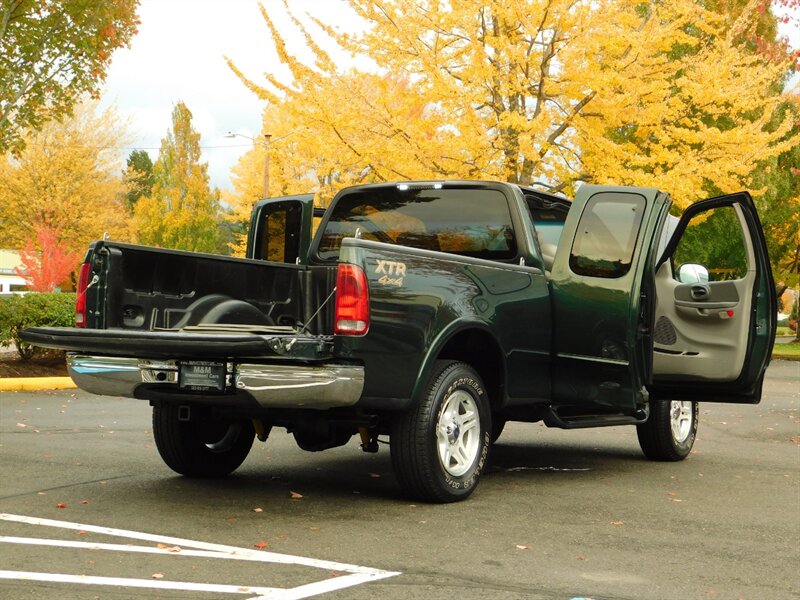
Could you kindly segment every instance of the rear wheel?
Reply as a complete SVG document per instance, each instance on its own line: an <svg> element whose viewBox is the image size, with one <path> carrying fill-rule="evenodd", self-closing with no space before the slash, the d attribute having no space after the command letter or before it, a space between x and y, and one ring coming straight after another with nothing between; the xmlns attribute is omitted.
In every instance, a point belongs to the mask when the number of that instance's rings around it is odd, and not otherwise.
<svg viewBox="0 0 800 600"><path fill-rule="evenodd" d="M165 403L153 405L153 433L157 448L164 462L176 472L186 476L211 478L226 476L240 466L247 456L252 446L255 433L252 422L248 420L206 419L179 420L180 407L176 404Z"/></svg>
<svg viewBox="0 0 800 600"><path fill-rule="evenodd" d="M486 464L491 442L491 419L488 400L482 381L476 372L465 363L450 361L437 361L422 400L414 409L396 419L391 432L391 456L396 475L402 487L415 497L425 501L438 502L451 502L464 499L473 492Z"/></svg>
<svg viewBox="0 0 800 600"><path fill-rule="evenodd" d="M651 406L651 411L647 421L643 424L637 426L637 436L643 452L650 460L667 461L680 461L687 457L692 449L696 437L699 415L699 404L695 401L652 401Z"/></svg>

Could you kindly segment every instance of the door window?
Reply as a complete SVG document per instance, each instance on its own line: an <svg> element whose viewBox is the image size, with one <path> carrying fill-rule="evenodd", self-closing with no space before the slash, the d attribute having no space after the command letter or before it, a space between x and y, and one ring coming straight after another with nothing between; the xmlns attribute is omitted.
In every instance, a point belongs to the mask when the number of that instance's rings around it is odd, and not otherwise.
<svg viewBox="0 0 800 600"><path fill-rule="evenodd" d="M255 257L264 260L294 264L299 256L300 233L302 217L302 205L298 202L283 202L267 205L262 209L261 222L258 232L257 246Z"/></svg>
<svg viewBox="0 0 800 600"><path fill-rule="evenodd" d="M637 194L612 192L603 192L594 195L587 203L576 232L569 260L570 267L575 274L592 277L613 278L623 277L629 272L646 204L644 197Z"/></svg>
<svg viewBox="0 0 800 600"><path fill-rule="evenodd" d="M740 222L733 206L723 206L695 215L689 222L672 257L674 278L683 283L697 283L738 280L746 276L748 269L747 256Z"/></svg>

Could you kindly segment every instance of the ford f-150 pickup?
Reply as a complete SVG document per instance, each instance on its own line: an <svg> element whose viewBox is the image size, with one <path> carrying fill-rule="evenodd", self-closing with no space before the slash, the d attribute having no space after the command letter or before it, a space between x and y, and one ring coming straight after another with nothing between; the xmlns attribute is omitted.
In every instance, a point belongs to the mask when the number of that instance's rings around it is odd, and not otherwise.
<svg viewBox="0 0 800 600"><path fill-rule="evenodd" d="M92 393L144 399L152 406L154 439L163 461L180 475L217 478L233 472L247 457L255 438L265 442L272 428L285 428L305 451L339 447L358 435L364 451L377 451L379 436L388 436L392 463L400 486L413 497L434 502L456 501L471 495L486 465L491 447L507 421L538 422L565 429L635 424L643 454L654 460L680 461L692 450L698 423L698 401L758 403L775 333L776 299L763 234L753 201L745 192L698 202L676 218L668 195L655 189L583 185L572 201L515 184L467 181L407 181L341 189L323 214L309 194L261 201L253 208L246 259L98 241L90 246L78 280L75 328L29 328L22 337L31 344L67 350L68 371L78 386Z"/></svg>

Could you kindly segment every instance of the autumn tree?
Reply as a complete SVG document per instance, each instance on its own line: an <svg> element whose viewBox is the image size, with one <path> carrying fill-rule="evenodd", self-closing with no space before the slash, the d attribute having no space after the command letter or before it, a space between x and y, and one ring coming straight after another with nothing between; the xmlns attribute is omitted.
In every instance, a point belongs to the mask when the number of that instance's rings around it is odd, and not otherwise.
<svg viewBox="0 0 800 600"><path fill-rule="evenodd" d="M69 245L62 238L61 228L51 223L35 223L33 227L34 239L29 239L20 253L22 268L15 268L16 273L25 280L29 290L36 292L52 292L61 284L67 281L78 266L83 254L77 251L69 249Z"/></svg>
<svg viewBox="0 0 800 600"><path fill-rule="evenodd" d="M781 145L783 151L776 155L768 155L757 161L747 181L755 197L767 243L779 296L798 281L798 253L800 249L800 154L800 145L796 141L800 135L800 93L789 90L782 94L787 76L793 73L791 69L774 71L775 77L771 85L778 103L764 127L769 131L788 128L785 138L791 143ZM786 41L778 35L778 19L769 9L769 0L718 0L709 5L722 17L724 26L717 35L736 34L730 41L743 51L763 62L782 66L797 61L800 53L790 50ZM704 188L710 196L726 192L716 181L709 180ZM727 230L717 232L721 239L736 235L737 224L730 222ZM716 251L699 239L695 257ZM718 121L725 126L728 115L705 115L706 122ZM784 0L775 4L786 9L797 6L796 0ZM704 227L723 227L722 221L705 224L699 228L702 237ZM680 49L681 54L691 54L695 50L689 46ZM749 12L753 17L742 22L741 15ZM754 112L751 118L762 118L764 113ZM794 25L800 25L799 12ZM800 71L800 64L794 67Z"/></svg>
<svg viewBox="0 0 800 600"><path fill-rule="evenodd" d="M306 65L294 57L264 7L261 12L279 56L292 75L288 82L267 73L265 84L257 83L231 65L248 87L268 102L270 120L264 128L276 137L291 133L291 150L272 153L271 171L299 173L328 199L335 188L349 183L416 178L485 178L540 185L553 191L571 189L580 181L655 186L670 190L682 205L702 196L709 180L725 190L745 187L757 160L775 156L797 141L787 137L788 123L772 131L765 128L781 99L771 86L789 63L767 61L738 47L735 36L756 16L757 6L749 5L736 24L729 26L719 14L689 0L659 3L613 0L578 2L573 0L464 2L453 3L350 0L349 5L367 25L362 33L340 35L315 19L315 24L347 50L376 66L371 70L341 69L318 42L322 37L294 18L316 60Z"/></svg>
<svg viewBox="0 0 800 600"><path fill-rule="evenodd" d="M126 194L126 199L129 207L132 211L136 203L141 197L150 195L154 184L153 163L148 153L144 150L133 150L127 159L126 168L123 174L124 181L127 189Z"/></svg>
<svg viewBox="0 0 800 600"><path fill-rule="evenodd" d="M194 130L191 122L192 114L183 102L178 102L172 113L172 128L162 140L158 157L153 168L153 185L150 196L139 198L135 208L135 224L139 243L195 251L215 252L219 250L219 191L210 189L206 163L201 163L200 134Z"/></svg>
<svg viewBox="0 0 800 600"><path fill-rule="evenodd" d="M36 238L35 223L58 228L69 250L83 252L91 241L102 238L105 232L118 241L130 240L129 214L124 203L124 189L119 176L120 165L116 148L126 144L126 128L113 109L97 112L96 103L88 103L76 108L73 117L65 119L63 123L52 121L44 124L41 131L29 131L24 138L25 147L16 158L8 154L0 157L0 248L22 248L28 240Z"/></svg>
<svg viewBox="0 0 800 600"><path fill-rule="evenodd" d="M68 116L84 94L96 94L104 80L113 51L128 45L137 31L138 19L136 13L138 0L105 0L101 2L88 0L0 0L0 154L10 151L20 152L25 146L25 129L39 130L46 121Z"/></svg>
<svg viewBox="0 0 800 600"><path fill-rule="evenodd" d="M800 144L796 144L779 155L761 162L753 177L754 186L761 191L756 200L769 251L773 272L777 286L777 295L780 297L788 287L794 287L800 284ZM800 93L796 93L784 107L785 118L794 122L794 132L800 135Z"/></svg>

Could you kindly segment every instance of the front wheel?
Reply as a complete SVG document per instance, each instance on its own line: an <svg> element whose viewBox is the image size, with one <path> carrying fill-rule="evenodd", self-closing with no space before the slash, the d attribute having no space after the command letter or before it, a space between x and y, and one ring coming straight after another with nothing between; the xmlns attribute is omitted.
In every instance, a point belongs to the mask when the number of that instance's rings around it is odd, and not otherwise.
<svg viewBox="0 0 800 600"><path fill-rule="evenodd" d="M478 374L467 364L454 361L437 361L421 401L416 407L394 421L391 433L391 456L394 469L401 486L417 499L433 502L451 502L465 499L473 492L486 464L491 443L491 417L485 388Z"/></svg>
<svg viewBox="0 0 800 600"><path fill-rule="evenodd" d="M661 461L681 461L691 452L696 436L699 417L699 404L695 401L652 401L650 415L645 423L637 426L637 434L641 449L649 459Z"/></svg>
<svg viewBox="0 0 800 600"><path fill-rule="evenodd" d="M153 405L153 433L157 448L164 462L173 470L185 476L211 478L226 476L240 466L247 456L253 444L255 432L252 422L248 420L204 419L180 420L179 415L180 408L177 404L166 403Z"/></svg>

